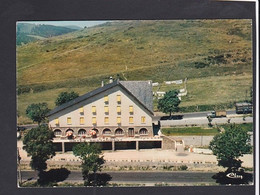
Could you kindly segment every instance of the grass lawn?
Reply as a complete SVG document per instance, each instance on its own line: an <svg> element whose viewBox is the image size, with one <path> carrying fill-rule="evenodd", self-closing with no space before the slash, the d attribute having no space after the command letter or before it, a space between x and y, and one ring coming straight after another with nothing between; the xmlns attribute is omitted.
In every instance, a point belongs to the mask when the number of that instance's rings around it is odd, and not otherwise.
<svg viewBox="0 0 260 195"><path fill-rule="evenodd" d="M242 124L236 124L236 127L237 125L240 129L241 128L246 131L251 132L253 131L253 123L246 123ZM226 125L221 125L221 127L223 127L225 129L229 128L232 124L224 124Z"/></svg>
<svg viewBox="0 0 260 195"><path fill-rule="evenodd" d="M204 136L213 136L219 133L217 129L218 128L212 128L194 127L187 127L183 128L183 127L181 128L162 128L162 132L164 135L171 136L191 135Z"/></svg>
<svg viewBox="0 0 260 195"><path fill-rule="evenodd" d="M201 136L213 136L219 133L218 128L216 127L211 128L199 127L179 127L181 128L176 127L174 128L162 128L162 132L164 135L171 136L186 136L190 135ZM246 131L251 132L253 131L253 123L246 123L244 124L237 124L235 125ZM229 128L232 124L227 124L219 126L222 127L225 129Z"/></svg>

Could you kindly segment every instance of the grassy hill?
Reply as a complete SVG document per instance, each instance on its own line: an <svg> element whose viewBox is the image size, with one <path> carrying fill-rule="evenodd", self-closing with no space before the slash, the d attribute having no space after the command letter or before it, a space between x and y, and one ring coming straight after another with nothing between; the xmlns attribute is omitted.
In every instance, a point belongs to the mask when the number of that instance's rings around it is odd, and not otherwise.
<svg viewBox="0 0 260 195"><path fill-rule="evenodd" d="M184 97L181 106L211 105L218 104L226 105L234 101L244 100L247 92L252 84L252 61L251 20L179 20L177 21L119 21L109 22L98 26L87 28L67 34L38 41L17 47L18 110L20 117L24 118L25 109L30 103L46 101L53 109L55 99L60 91L73 90L81 94L100 86L102 80L107 81L109 76L118 77L123 80L150 80L161 83L167 80L174 80L188 78L188 96Z"/></svg>
<svg viewBox="0 0 260 195"><path fill-rule="evenodd" d="M27 23L17 23L17 31L16 44L19 45L27 43L38 40L42 40L42 39L54 36L56 36L64 34L78 30L80 30L74 27L65 27L49 25L39 25Z"/></svg>

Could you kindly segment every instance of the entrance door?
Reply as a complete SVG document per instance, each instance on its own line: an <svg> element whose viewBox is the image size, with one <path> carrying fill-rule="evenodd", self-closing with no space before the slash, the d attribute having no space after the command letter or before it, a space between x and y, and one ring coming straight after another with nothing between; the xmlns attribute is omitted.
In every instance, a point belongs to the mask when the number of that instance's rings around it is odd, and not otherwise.
<svg viewBox="0 0 260 195"><path fill-rule="evenodd" d="M134 137L134 128L129 128L128 131L128 136L130 137Z"/></svg>

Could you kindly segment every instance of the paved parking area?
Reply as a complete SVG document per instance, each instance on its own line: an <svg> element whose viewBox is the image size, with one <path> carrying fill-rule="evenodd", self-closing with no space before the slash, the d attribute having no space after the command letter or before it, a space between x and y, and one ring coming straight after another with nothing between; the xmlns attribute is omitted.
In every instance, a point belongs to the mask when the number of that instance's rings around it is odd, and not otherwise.
<svg viewBox="0 0 260 195"><path fill-rule="evenodd" d="M139 151L133 150L120 150L112 152L113 151L105 151L103 154L105 160L110 161L138 161L143 162L147 161L154 162L165 162L188 163L217 163L216 156L207 154L203 154L191 153L187 151L181 152L177 152L173 150L150 149L140 150ZM58 161L62 159L66 159L68 161L75 161L79 159L74 156L72 152L67 152L65 153L57 153L53 158L54 161ZM253 155L252 154L248 155L245 155L240 159L244 162L242 166L247 167L253 167ZM21 156L22 160L30 160L30 157L28 157L26 151L22 150L22 142L18 141L19 152Z"/></svg>

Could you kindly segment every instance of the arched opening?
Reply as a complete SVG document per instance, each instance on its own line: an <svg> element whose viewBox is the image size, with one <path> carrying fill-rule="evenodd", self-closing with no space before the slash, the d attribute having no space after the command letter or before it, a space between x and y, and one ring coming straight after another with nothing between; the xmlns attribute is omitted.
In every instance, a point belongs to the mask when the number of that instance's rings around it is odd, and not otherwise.
<svg viewBox="0 0 260 195"><path fill-rule="evenodd" d="M95 128L93 128L93 129L89 131L89 135L90 134L92 138L97 138L97 136L99 133L99 131Z"/></svg>
<svg viewBox="0 0 260 195"><path fill-rule="evenodd" d="M73 132L71 133L75 132L71 129L69 129L65 131L67 132L65 133L69 132Z"/></svg>
<svg viewBox="0 0 260 195"><path fill-rule="evenodd" d="M73 137L73 133L75 132L71 129L67 129L69 130L66 130L66 137L68 137L68 139L72 139Z"/></svg>
<svg viewBox="0 0 260 195"><path fill-rule="evenodd" d="M123 135L124 133L122 129L119 128L115 130L115 134L118 135Z"/></svg>
<svg viewBox="0 0 260 195"><path fill-rule="evenodd" d="M96 132L96 135L100 134L99 133L98 129L94 128L94 129L91 130Z"/></svg>
<svg viewBox="0 0 260 195"><path fill-rule="evenodd" d="M147 135L148 134L148 130L146 128L142 128L141 130L140 128L139 134L142 135Z"/></svg>
<svg viewBox="0 0 260 195"><path fill-rule="evenodd" d="M109 129L104 129L103 131L103 135L111 135L111 130Z"/></svg>
<svg viewBox="0 0 260 195"><path fill-rule="evenodd" d="M62 132L60 129L55 129L54 132L55 137L57 137L61 136Z"/></svg>
<svg viewBox="0 0 260 195"><path fill-rule="evenodd" d="M78 132L79 137L80 136L82 136L86 135L86 130L84 129L80 129Z"/></svg>

